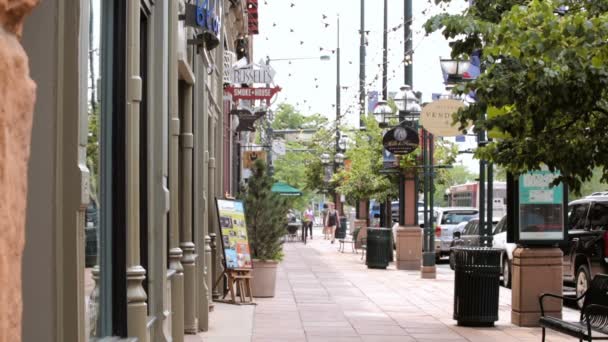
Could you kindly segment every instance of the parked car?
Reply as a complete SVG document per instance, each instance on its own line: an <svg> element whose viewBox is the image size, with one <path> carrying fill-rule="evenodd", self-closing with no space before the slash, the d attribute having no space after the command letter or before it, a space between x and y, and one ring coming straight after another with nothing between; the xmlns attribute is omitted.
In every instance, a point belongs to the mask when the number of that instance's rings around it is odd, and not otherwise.
<svg viewBox="0 0 608 342"><path fill-rule="evenodd" d="M479 219L477 218L470 219L472 220L462 222L455 227L453 231L453 239L450 244L450 248L449 259L450 267L453 271L455 268L454 247L475 247L480 246L479 231ZM464 228L462 228L462 231L459 230L463 223L465 223Z"/></svg>
<svg viewBox="0 0 608 342"><path fill-rule="evenodd" d="M469 221L478 216L478 209L467 207L447 207L445 208L436 208L434 214L435 218L434 223L436 224L435 229L435 243L436 257L437 259L449 255L452 241L453 241L453 233L458 224Z"/></svg>
<svg viewBox="0 0 608 342"><path fill-rule="evenodd" d="M608 273L608 194L599 196L590 196L570 202L568 206L568 241L560 246L563 252L563 274L565 283L574 284L577 296L581 295L588 287L592 278L599 273Z"/></svg>
<svg viewBox="0 0 608 342"><path fill-rule="evenodd" d="M495 228L493 235L493 247L498 248L503 250L501 257L501 272L503 285L508 288L512 287L511 286L512 274L512 268L513 252L517 246L515 243L511 243L507 242L507 222L505 215L498 223Z"/></svg>

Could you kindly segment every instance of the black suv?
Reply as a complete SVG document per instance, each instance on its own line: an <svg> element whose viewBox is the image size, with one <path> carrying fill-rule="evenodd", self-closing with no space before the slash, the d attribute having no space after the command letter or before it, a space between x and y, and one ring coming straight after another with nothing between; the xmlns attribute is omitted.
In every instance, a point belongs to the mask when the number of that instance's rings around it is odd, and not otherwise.
<svg viewBox="0 0 608 342"><path fill-rule="evenodd" d="M570 202L568 206L568 242L560 246L564 255L563 268L564 282L575 284L577 297L583 293L588 287L592 278L599 273L608 274L608 196L602 196L590 196Z"/></svg>

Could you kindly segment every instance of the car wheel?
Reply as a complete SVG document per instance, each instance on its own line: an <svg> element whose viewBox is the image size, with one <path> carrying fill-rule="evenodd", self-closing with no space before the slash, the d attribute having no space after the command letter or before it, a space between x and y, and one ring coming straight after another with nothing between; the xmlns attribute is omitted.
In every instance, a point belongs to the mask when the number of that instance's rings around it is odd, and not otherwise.
<svg viewBox="0 0 608 342"><path fill-rule="evenodd" d="M576 278L576 294L577 298L584 294L589 287L591 281L589 271L587 265L580 265L577 271ZM582 309L584 299L582 299L577 302L578 307Z"/></svg>
<svg viewBox="0 0 608 342"><path fill-rule="evenodd" d="M502 264L503 284L503 286L507 288L511 288L511 278L512 273L511 272L512 270L511 261L508 260L508 256L504 254Z"/></svg>
<svg viewBox="0 0 608 342"><path fill-rule="evenodd" d="M455 256L453 251L450 251L449 258L449 262L450 268L451 270L455 270Z"/></svg>

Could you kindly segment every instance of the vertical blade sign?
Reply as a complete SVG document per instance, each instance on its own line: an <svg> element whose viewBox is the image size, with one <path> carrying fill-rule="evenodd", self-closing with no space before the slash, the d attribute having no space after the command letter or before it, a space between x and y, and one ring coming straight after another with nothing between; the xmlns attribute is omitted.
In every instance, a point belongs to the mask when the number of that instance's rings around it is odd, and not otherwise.
<svg viewBox="0 0 608 342"><path fill-rule="evenodd" d="M247 0L248 25L248 28L249 34L259 34L258 23L258 0Z"/></svg>

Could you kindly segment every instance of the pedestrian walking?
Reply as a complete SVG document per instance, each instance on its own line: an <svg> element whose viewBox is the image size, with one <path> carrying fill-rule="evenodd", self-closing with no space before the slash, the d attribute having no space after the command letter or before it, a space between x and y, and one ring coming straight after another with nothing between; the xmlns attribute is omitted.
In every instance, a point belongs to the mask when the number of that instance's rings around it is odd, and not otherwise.
<svg viewBox="0 0 608 342"><path fill-rule="evenodd" d="M312 231L313 231L314 213L311 207L308 207L304 214L304 226L305 234L308 238L308 232L310 232L310 237L312 240L313 236Z"/></svg>
<svg viewBox="0 0 608 342"><path fill-rule="evenodd" d="M326 220L328 211L328 205L326 202L324 205L323 203L323 208L321 212L322 214L322 221L323 229L324 239L327 240L329 235L328 232L328 228L326 224Z"/></svg>
<svg viewBox="0 0 608 342"><path fill-rule="evenodd" d="M331 236L331 243L333 244L335 241L335 235L336 227L337 229L340 225L339 218L339 213L336 209L334 204L332 202L329 207L329 210L326 217L326 225Z"/></svg>

